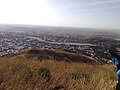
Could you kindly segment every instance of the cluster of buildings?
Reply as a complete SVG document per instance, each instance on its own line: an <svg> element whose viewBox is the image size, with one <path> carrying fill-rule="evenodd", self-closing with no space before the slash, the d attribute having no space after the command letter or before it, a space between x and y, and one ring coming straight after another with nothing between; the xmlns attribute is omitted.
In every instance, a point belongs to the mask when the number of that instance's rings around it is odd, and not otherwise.
<svg viewBox="0 0 120 90"><path fill-rule="evenodd" d="M1 34L0 32L0 56L2 56L7 54L16 53L26 50L28 48L34 48L49 49L64 50L72 51L77 52L81 52L86 50L87 54L93 57L94 51L91 50L93 49L89 49L89 45L83 45L73 44L69 44L64 42L62 43L46 41L41 38L35 37L21 33L2 32Z"/></svg>
<svg viewBox="0 0 120 90"><path fill-rule="evenodd" d="M29 48L35 48L48 49L63 50L73 52L79 52L89 56L96 59L100 59L100 58L105 61L107 61L107 59L106 58L102 58L101 56L98 58L95 51L94 51L92 47L100 46L99 45L99 44L104 45L114 43L112 44L118 45L116 41L114 41L110 40L106 42L106 39L105 41L97 38L92 38L87 39L80 37L80 39L75 36L76 37L72 36L73 37L67 36L62 36L44 35L36 36L32 34L32 35L20 32L1 32L0 35L0 56L6 55L8 54L17 53L25 50ZM83 41L84 43L84 44L82 43Z"/></svg>

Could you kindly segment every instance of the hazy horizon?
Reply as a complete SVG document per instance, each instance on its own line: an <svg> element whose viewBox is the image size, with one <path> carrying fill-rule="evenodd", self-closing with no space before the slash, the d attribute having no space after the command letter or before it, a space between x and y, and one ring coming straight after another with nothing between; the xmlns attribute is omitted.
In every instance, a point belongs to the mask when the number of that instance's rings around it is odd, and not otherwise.
<svg viewBox="0 0 120 90"><path fill-rule="evenodd" d="M66 0L62 1L58 0L4 0L0 0L0 23L3 24L15 24L34 25L55 26L70 27L85 28L100 29L111 30L115 30L119 31L120 29L119 22L120 24L120 0Z"/></svg>
<svg viewBox="0 0 120 90"><path fill-rule="evenodd" d="M30 29L35 29L36 27L37 30L41 30L50 31L48 30L56 31L60 30L61 31L70 31L74 32L72 31L77 32L75 31L79 32L77 31L84 32L97 32L102 33L100 32L104 33L102 32L106 33L110 34L108 33L113 33L120 34L120 33L119 29L109 29L95 28L91 28L77 27L64 26L60 26L46 25L40 25L26 24L6 24L0 23L0 31L11 31L11 27L12 28L15 30L12 31L19 30L25 30L26 31ZM15 27L16 29L14 29Z"/></svg>

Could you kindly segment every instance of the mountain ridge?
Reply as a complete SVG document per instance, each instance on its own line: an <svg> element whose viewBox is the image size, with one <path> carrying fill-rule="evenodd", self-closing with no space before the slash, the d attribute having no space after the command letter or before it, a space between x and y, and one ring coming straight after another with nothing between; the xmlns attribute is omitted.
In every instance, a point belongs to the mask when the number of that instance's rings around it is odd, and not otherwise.
<svg viewBox="0 0 120 90"><path fill-rule="evenodd" d="M80 53L66 52L68 51L58 50L51 50L41 49L37 49L33 48L35 49L28 49L25 51L15 54L8 55L6 56L2 56L5 57L12 58L27 59L29 60L34 59L40 60L40 61L44 60L48 60L61 61L70 62L83 63L96 64L100 63L98 61L93 58L92 58Z"/></svg>

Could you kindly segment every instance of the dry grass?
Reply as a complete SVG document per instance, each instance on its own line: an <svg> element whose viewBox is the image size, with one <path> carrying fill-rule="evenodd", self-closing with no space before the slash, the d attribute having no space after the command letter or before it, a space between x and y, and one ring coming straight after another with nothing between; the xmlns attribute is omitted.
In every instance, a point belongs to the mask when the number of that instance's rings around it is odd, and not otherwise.
<svg viewBox="0 0 120 90"><path fill-rule="evenodd" d="M115 71L115 67L111 65L90 65L73 63L61 62L49 60L43 61L42 62L35 60L28 60L12 59L4 58L0 60L0 90L59 90L56 88L62 88L62 90L115 90L116 78Z"/></svg>

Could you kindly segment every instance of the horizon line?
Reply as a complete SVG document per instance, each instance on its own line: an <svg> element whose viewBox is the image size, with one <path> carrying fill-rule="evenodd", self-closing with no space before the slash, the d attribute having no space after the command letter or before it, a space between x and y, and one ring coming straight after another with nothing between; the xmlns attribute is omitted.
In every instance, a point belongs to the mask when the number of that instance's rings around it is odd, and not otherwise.
<svg viewBox="0 0 120 90"><path fill-rule="evenodd" d="M57 27L62 28L60 27L65 28L70 28L83 29L88 29L95 30L95 28L98 32L98 30L102 30L103 32L103 30L107 31L111 31L113 30L117 31L120 30L120 29L106 28L99 28L87 27L83 27L71 26L57 25L44 25L40 24L42 25L38 24L22 24L16 23L18 24L10 23L0 23L0 25L15 25L28 26L40 26L47 27L45 26L52 27Z"/></svg>

